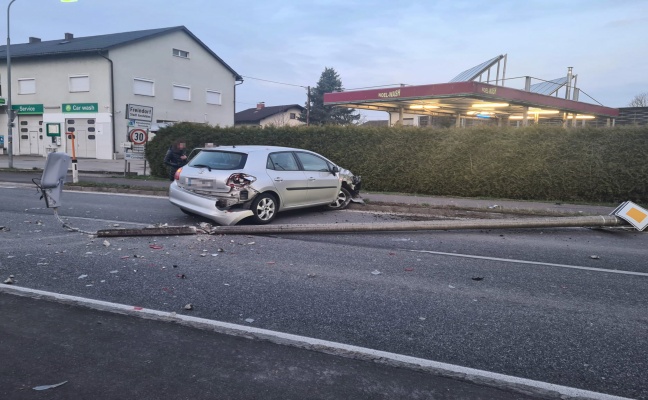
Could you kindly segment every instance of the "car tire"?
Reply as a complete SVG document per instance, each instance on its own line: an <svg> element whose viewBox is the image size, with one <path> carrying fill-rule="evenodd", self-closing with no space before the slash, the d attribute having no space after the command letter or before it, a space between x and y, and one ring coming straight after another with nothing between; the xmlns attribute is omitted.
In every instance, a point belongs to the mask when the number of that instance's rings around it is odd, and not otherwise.
<svg viewBox="0 0 648 400"><path fill-rule="evenodd" d="M345 187L341 187L340 191L335 201L327 206L328 209L335 210L341 210L347 208L351 201L352 196L350 192Z"/></svg>
<svg viewBox="0 0 648 400"><path fill-rule="evenodd" d="M257 196L252 203L251 208L253 215L253 219L256 224L267 224L271 222L275 217L278 210L278 204L275 196L271 194L267 193L262 193Z"/></svg>

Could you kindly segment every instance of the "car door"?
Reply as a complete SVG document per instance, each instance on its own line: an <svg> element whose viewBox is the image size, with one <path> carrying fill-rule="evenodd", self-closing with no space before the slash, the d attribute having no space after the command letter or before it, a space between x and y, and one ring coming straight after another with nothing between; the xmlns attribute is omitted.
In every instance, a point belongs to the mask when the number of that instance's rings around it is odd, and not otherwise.
<svg viewBox="0 0 648 400"><path fill-rule="evenodd" d="M269 154L266 167L268 175L272 180L275 187L280 197L281 209L293 208L307 205L309 204L308 189L308 181L305 173L301 170L297 161L293 153L288 150L283 152L277 152Z"/></svg>
<svg viewBox="0 0 648 400"><path fill-rule="evenodd" d="M308 191L309 201L314 204L327 204L333 202L337 196L341 185L339 177L331 172L332 165L325 159L314 154L306 152L295 152L305 173L308 180Z"/></svg>

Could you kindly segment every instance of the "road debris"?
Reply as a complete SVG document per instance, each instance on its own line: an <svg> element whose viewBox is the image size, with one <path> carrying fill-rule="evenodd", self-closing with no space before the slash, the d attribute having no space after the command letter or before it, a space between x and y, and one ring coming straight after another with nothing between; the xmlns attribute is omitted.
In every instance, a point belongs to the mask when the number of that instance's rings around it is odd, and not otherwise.
<svg viewBox="0 0 648 400"><path fill-rule="evenodd" d="M110 242L108 240L104 240L103 242L103 246L105 247L109 247L110 246Z"/></svg>
<svg viewBox="0 0 648 400"><path fill-rule="evenodd" d="M33 390L40 391L51 389L61 386L67 383L69 381L64 381L56 384L46 385L37 386L32 388Z"/></svg>
<svg viewBox="0 0 648 400"><path fill-rule="evenodd" d="M425 321L426 319L426 317L419 317L418 319L421 321Z"/></svg>
<svg viewBox="0 0 648 400"><path fill-rule="evenodd" d="M451 289L455 289L455 286L449 285L447 286Z"/></svg>
<svg viewBox="0 0 648 400"><path fill-rule="evenodd" d="M378 275L382 274L380 271L376 270L375 270L370 273L373 275Z"/></svg>
<svg viewBox="0 0 648 400"><path fill-rule="evenodd" d="M159 250L163 249L163 246L162 245L152 244L148 246L150 247L149 248L153 249L154 250Z"/></svg>
<svg viewBox="0 0 648 400"><path fill-rule="evenodd" d="M488 206L488 209L494 209L503 208L499 205L495 204L495 205Z"/></svg>
<svg viewBox="0 0 648 400"><path fill-rule="evenodd" d="M186 275L184 274L177 274L176 276L181 279L186 279Z"/></svg>
<svg viewBox="0 0 648 400"><path fill-rule="evenodd" d="M186 310L193 310L194 308L192 304L190 303L189 303L185 305L184 308Z"/></svg>
<svg viewBox="0 0 648 400"><path fill-rule="evenodd" d="M88 276L87 274L83 274L79 276L78 279L84 279L88 277Z"/></svg>
<svg viewBox="0 0 648 400"><path fill-rule="evenodd" d="M405 270L403 271L410 272L414 271L414 268L408 267L403 269Z"/></svg>
<svg viewBox="0 0 648 400"><path fill-rule="evenodd" d="M244 320L246 321L244 322L251 323L252 323L256 320L252 318L248 318Z"/></svg>
<svg viewBox="0 0 648 400"><path fill-rule="evenodd" d="M591 255L590 258L593 259L599 259L601 258L597 255Z"/></svg>
<svg viewBox="0 0 648 400"><path fill-rule="evenodd" d="M15 280L14 282L14 277L15 276L11 275L2 283L7 284L14 284Z"/></svg>
<svg viewBox="0 0 648 400"><path fill-rule="evenodd" d="M485 278L481 277L472 277L471 279L475 281L481 281Z"/></svg>
<svg viewBox="0 0 648 400"><path fill-rule="evenodd" d="M0 226L0 232L9 232L10 230L10 228L6 226Z"/></svg>

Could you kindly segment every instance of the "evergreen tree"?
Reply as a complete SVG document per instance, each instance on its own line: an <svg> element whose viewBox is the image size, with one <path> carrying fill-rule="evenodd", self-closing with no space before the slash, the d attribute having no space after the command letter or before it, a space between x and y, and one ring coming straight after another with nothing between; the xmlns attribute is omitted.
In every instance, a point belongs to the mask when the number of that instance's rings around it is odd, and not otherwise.
<svg viewBox="0 0 648 400"><path fill-rule="evenodd" d="M351 124L359 120L361 116L352 109L340 107L325 106L323 97L325 93L343 91L342 82L337 72L332 68L326 67L322 73L316 87L310 89L310 124L314 125L335 124L342 125L347 124ZM304 110L300 116L299 120L306 123L306 111Z"/></svg>

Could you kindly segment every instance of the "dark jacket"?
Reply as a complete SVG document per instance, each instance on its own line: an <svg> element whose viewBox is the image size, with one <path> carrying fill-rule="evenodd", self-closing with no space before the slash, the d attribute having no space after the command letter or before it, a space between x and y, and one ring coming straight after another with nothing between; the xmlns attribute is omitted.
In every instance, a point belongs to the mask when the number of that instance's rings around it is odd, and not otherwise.
<svg viewBox="0 0 648 400"><path fill-rule="evenodd" d="M175 149L172 145L167 152L164 159L164 163L169 166L178 169L186 164L186 160L181 159L182 155L186 155L184 149Z"/></svg>

